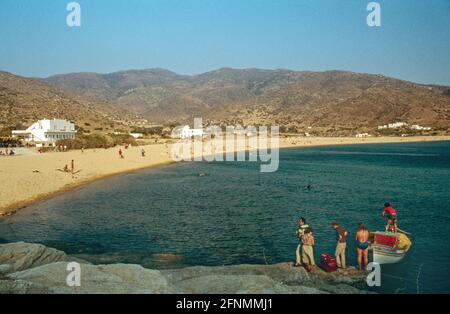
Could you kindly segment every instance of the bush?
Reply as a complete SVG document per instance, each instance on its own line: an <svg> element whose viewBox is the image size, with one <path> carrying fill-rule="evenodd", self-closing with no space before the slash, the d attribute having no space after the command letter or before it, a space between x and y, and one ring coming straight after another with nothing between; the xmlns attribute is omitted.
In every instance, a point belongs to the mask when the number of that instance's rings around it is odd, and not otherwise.
<svg viewBox="0 0 450 314"><path fill-rule="evenodd" d="M108 148L113 147L117 145L128 144L135 146L137 146L136 140L132 136L124 134L115 135L113 134L106 135L104 134L90 134L88 135L82 135L78 136L74 139L59 140L56 143L57 146L61 145L63 146L67 146L68 149L95 148Z"/></svg>
<svg viewBox="0 0 450 314"><path fill-rule="evenodd" d="M141 133L145 135L157 135L162 136L163 134L163 127L157 126L155 127L141 127L133 129L131 133Z"/></svg>
<svg viewBox="0 0 450 314"><path fill-rule="evenodd" d="M20 123L16 123L18 124L8 126L1 129L0 130L0 136L5 137L10 137L11 135L12 130L23 130L27 129L27 127Z"/></svg>

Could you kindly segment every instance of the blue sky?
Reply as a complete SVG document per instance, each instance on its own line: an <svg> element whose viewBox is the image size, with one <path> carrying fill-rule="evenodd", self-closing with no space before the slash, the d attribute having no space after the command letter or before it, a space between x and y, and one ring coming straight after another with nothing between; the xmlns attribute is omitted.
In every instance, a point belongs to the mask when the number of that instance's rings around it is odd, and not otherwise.
<svg viewBox="0 0 450 314"><path fill-rule="evenodd" d="M66 6L69 0L0 0L0 69L20 75L41 77L68 72L111 72L119 70L159 67L185 74L196 74L223 67L248 68L284 68L296 70L348 70L358 72L377 73L417 82L445 84L450 86L450 0L380 0L382 12L382 27L370 28L366 23L368 0L78 0L81 6L81 28L71 28L66 25Z"/></svg>

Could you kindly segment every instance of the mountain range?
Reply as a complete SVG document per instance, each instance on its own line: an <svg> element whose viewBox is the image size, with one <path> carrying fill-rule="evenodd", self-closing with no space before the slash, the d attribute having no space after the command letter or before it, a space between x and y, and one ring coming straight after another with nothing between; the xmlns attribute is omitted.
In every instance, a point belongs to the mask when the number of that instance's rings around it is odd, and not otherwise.
<svg viewBox="0 0 450 314"><path fill-rule="evenodd" d="M159 123L190 121L195 117L201 117L214 121L223 121L231 123L256 124L276 123L299 128L312 127L327 129L345 129L370 128L392 122L400 121L446 129L450 127L450 87L418 84L382 76L339 71L313 72L281 70L239 69L223 68L218 70L193 76L181 75L162 69L153 69L117 72L109 74L79 73L55 76L45 79L46 83L98 100L105 101L119 108L125 109Z"/></svg>
<svg viewBox="0 0 450 314"><path fill-rule="evenodd" d="M31 79L14 76L5 87L5 72L0 73L0 109L8 105L9 114L24 111L35 101L45 101L49 107L44 111L62 114L76 108L76 113L88 116L92 114L103 119L102 114L109 118L125 113L131 117L142 117L151 122L165 125L192 122L194 117L201 117L210 123L255 125L276 124L295 131L316 130L320 133L335 134L373 130L376 126L398 121L432 127L436 130L450 130L450 87L414 83L384 76L341 71L312 72L304 71L223 68L198 75L182 75L163 69L130 70L107 74L89 73L72 73L53 76L43 79ZM28 101L20 101L26 93Z"/></svg>
<svg viewBox="0 0 450 314"><path fill-rule="evenodd" d="M134 116L129 113L125 110L121 110L105 102L97 101L91 101L86 98L50 85L41 80L17 76L9 73L0 71L0 129L24 128L30 125L37 120L47 118L64 118L77 122L78 129L93 130L111 130L126 127L126 121L133 121Z"/></svg>

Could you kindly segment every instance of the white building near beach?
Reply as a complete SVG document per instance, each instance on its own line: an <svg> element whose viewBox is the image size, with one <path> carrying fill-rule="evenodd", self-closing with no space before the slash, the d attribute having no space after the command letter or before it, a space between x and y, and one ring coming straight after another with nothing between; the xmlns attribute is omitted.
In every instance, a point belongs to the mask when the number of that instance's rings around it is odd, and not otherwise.
<svg viewBox="0 0 450 314"><path fill-rule="evenodd" d="M63 119L55 119L51 120L47 119L43 119L36 122L29 127L25 130L13 130L11 135L15 138L20 138L27 142L34 143L38 146L55 146L55 144L58 140L73 139L75 138L76 131L75 128L75 124L67 120Z"/></svg>
<svg viewBox="0 0 450 314"><path fill-rule="evenodd" d="M144 134L142 133L130 133L130 134L133 138L138 139L143 138Z"/></svg>
<svg viewBox="0 0 450 314"><path fill-rule="evenodd" d="M182 127L175 128L172 133L172 137L176 137L184 139L188 139L194 137L203 137L204 133L203 129L191 129L189 125L186 125Z"/></svg>

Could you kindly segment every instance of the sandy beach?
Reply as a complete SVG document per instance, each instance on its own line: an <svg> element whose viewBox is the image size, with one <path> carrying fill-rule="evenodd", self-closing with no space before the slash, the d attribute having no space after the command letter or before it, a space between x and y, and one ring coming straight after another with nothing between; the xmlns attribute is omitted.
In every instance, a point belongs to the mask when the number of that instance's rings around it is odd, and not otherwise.
<svg viewBox="0 0 450 314"><path fill-rule="evenodd" d="M99 149L80 150L64 152L50 152L42 154L26 154L15 156L0 156L0 217L9 216L21 208L35 201L66 191L95 180L122 173L169 164L173 162L169 153L170 145L160 144L122 148L125 158L121 159L118 153L119 148ZM434 141L450 140L450 136L428 136L426 137L380 137L362 138L298 137L280 138L279 148L353 144L392 143ZM75 174L59 171L66 165L71 166L71 160L74 160ZM141 153L142 147L146 152L146 156L142 158Z"/></svg>

